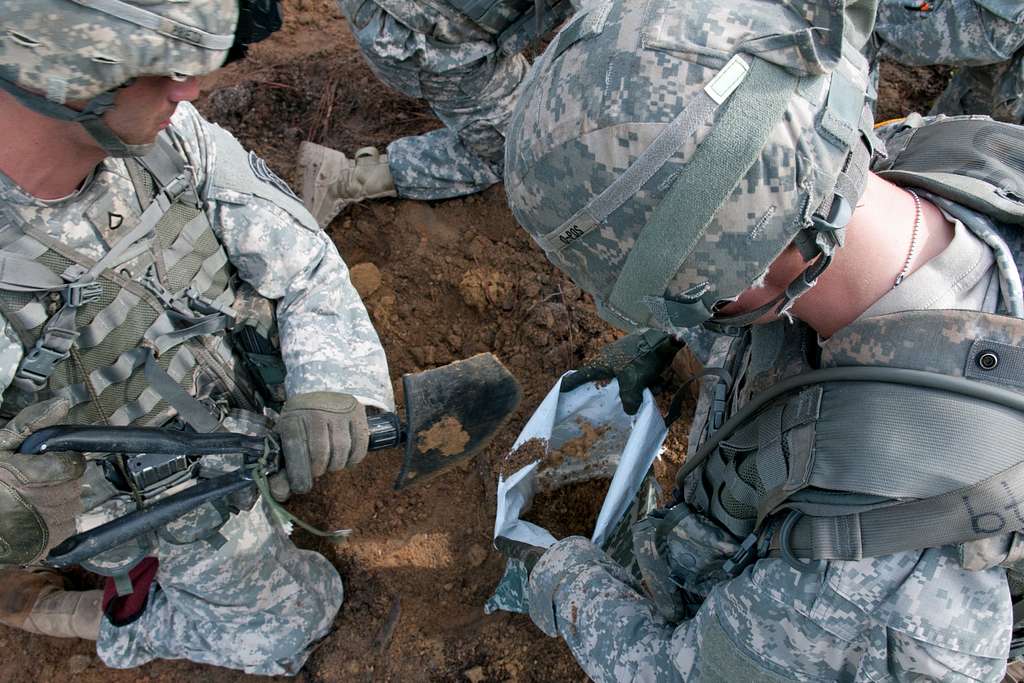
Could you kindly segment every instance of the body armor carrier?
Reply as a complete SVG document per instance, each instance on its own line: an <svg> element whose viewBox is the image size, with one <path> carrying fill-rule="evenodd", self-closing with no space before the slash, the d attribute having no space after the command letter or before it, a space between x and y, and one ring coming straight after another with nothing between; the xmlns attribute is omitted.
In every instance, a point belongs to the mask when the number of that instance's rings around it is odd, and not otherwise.
<svg viewBox="0 0 1024 683"><path fill-rule="evenodd" d="M236 290L234 271L210 224L182 143L171 129L160 134L151 154L124 160L142 212L136 224L120 226L121 237L98 262L50 236L45 229L6 211L12 220L0 232L0 312L27 350L4 396L2 410L10 416L26 405L52 397L64 397L71 403L68 424L163 426L209 432L219 429L254 434L267 433L261 407L273 404L283 386L283 366L276 348L265 339L273 334L273 304L244 285ZM233 508L250 508L256 495L246 491L226 501L205 504L157 531L171 543L188 543L203 538L217 543L218 532ZM80 522L89 528L137 509L139 492L129 495L114 489L100 466L88 466L84 483L94 500ZM127 572L152 551L154 539L147 534L92 558L82 565L93 572L114 577L120 593L130 589ZM238 458L230 455L205 459L195 476L212 477L238 467Z"/></svg>
<svg viewBox="0 0 1024 683"><path fill-rule="evenodd" d="M1024 529L1024 465L1019 448L1024 441L1024 309L1021 298L1021 225L1024 221L1024 135L1018 128L979 117L941 118L927 125L920 117L908 119L889 139L890 156L875 169L893 182L914 187L959 220L994 249L1003 287L1001 316L971 311L913 311L855 321L819 347L810 329L779 323L751 330L731 344L719 400L708 400L708 412L697 424L701 466L684 483L685 499L739 537L771 535L769 550L806 569L805 560L858 559L914 549L964 543Z"/></svg>
<svg viewBox="0 0 1024 683"><path fill-rule="evenodd" d="M820 572L826 560L853 560L946 545L960 546L961 564L972 571L997 566L1007 569L1012 595L1019 601L1024 557L1024 325L1020 298L1024 212L1024 135L1019 128L977 117L944 118L929 124L912 116L889 141L890 156L874 169L886 178L912 187L953 215L993 248L1001 275L1002 299L999 314L954 310L909 311L857 320L820 345L811 328L781 321L751 328L735 339L719 338L707 365L717 369L705 382L691 434L691 452L677 482L676 496L729 531L743 545L722 569L733 575L757 557L778 556L802 571ZM689 507L680 504L633 534L645 580L663 615L678 622L688 609L668 570L666 537ZM1024 652L1024 638L1014 637L1011 658ZM1014 614L1024 614L1024 602L1016 603Z"/></svg>
<svg viewBox="0 0 1024 683"><path fill-rule="evenodd" d="M255 409L258 401L225 333L235 322L233 273L225 252L215 236L194 185L192 172L171 133L162 133L152 154L125 162L143 212L136 226L123 226L124 236L97 262L51 238L40 228L19 220L0 233L0 310L27 350L2 401L6 412L43 398L59 396L72 401L69 423L158 426L176 416L197 431L214 431L229 407Z"/></svg>

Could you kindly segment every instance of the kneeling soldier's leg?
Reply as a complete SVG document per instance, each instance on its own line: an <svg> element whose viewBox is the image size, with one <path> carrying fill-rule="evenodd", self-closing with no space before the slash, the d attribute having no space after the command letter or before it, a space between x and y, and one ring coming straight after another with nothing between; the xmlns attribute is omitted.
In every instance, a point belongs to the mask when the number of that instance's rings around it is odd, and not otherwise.
<svg viewBox="0 0 1024 683"><path fill-rule="evenodd" d="M96 650L105 663L113 667L128 668L159 658L180 658L267 675L295 673L304 663L314 643L326 635L343 599L343 585L337 572L327 559L312 551L298 549L271 518L262 501L250 511L234 515L220 530L226 541L219 549L204 540L179 546L160 540L159 571L146 609L138 620L118 628L104 621Z"/></svg>

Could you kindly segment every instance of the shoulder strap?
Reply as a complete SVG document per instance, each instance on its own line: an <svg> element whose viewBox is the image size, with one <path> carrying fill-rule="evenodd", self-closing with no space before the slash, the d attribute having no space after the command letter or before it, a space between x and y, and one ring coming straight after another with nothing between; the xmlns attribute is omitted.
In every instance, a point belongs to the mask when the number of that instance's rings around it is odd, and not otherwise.
<svg viewBox="0 0 1024 683"><path fill-rule="evenodd" d="M943 117L926 124L920 116L915 115L904 120L886 142L888 157L878 162L873 170L885 179L904 185L920 187L1005 223L1024 224L1024 128L978 116Z"/></svg>

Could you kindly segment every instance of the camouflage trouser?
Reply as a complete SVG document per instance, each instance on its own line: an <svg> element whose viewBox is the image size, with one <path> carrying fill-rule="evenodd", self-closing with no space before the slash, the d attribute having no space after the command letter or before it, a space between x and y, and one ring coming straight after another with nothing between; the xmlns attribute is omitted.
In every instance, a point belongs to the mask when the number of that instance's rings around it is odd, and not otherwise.
<svg viewBox="0 0 1024 683"><path fill-rule="evenodd" d="M378 78L405 95L425 99L446 127L421 135L397 139L388 146L389 163L398 195L415 199L438 199L476 193L500 181L503 169L504 131L511 115L517 92L530 65L522 55L502 55L492 37L422 3L389 2L387 11L370 0L339 0L360 48ZM388 12L401 10L399 18Z"/></svg>
<svg viewBox="0 0 1024 683"><path fill-rule="evenodd" d="M945 114L949 115L970 114L980 114L989 115L998 120L1016 124L1024 123L1024 51L1018 53L1009 61L994 65L957 68L946 88L933 105L930 115Z"/></svg>
<svg viewBox="0 0 1024 683"><path fill-rule="evenodd" d="M340 576L327 559L315 552L297 549L277 524L272 523L262 501L250 511L233 515L220 531L227 542L218 549L204 541L176 546L161 539L158 550L159 572L146 609L138 620L119 628L104 620L97 645L98 656L109 666L122 669L137 666L158 658L173 659L179 658L267 675L294 674L301 668L315 643L327 633L344 597Z"/></svg>
<svg viewBox="0 0 1024 683"><path fill-rule="evenodd" d="M628 572L590 542L577 536L561 540L546 551L531 573L528 594L531 620L548 635L561 635L588 676L599 683L625 681L754 681L772 683L787 681L984 681L998 683L1005 670L1012 618L1005 571L998 567L975 571L961 569L957 549L948 546L855 561L823 563L812 571L801 571L781 559L762 558L733 579L724 573L723 564L740 547L726 532L696 513L684 516L665 538L667 585L676 586L685 605L701 604L691 618L671 623Z"/></svg>

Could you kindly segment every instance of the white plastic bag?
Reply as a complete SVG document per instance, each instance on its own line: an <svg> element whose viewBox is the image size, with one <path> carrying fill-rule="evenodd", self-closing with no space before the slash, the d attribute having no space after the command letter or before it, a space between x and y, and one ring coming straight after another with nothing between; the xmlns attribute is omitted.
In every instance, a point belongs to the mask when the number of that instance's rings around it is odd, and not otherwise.
<svg viewBox="0 0 1024 683"><path fill-rule="evenodd" d="M581 421L605 430L590 447L585 458L564 458L557 465L541 470L539 461L528 464L506 477L499 475L494 537L502 536L540 547L548 547L557 541L545 528L519 518L539 489L554 490L566 485L603 477L612 477L591 537L594 544L606 549L613 536L622 537L620 522L636 515L627 515L638 502L638 497L668 431L650 392L645 390L642 404L634 417L625 414L618 396L618 384L614 380L600 387L597 383L586 384L568 393L561 393L559 379L526 424L512 447L512 453L532 439L538 439L547 443L548 452L553 452L584 433ZM498 609L523 612L527 609L525 597L526 572L520 561L511 560L501 581L485 608L489 613ZM654 501L642 500L643 514L648 512Z"/></svg>

